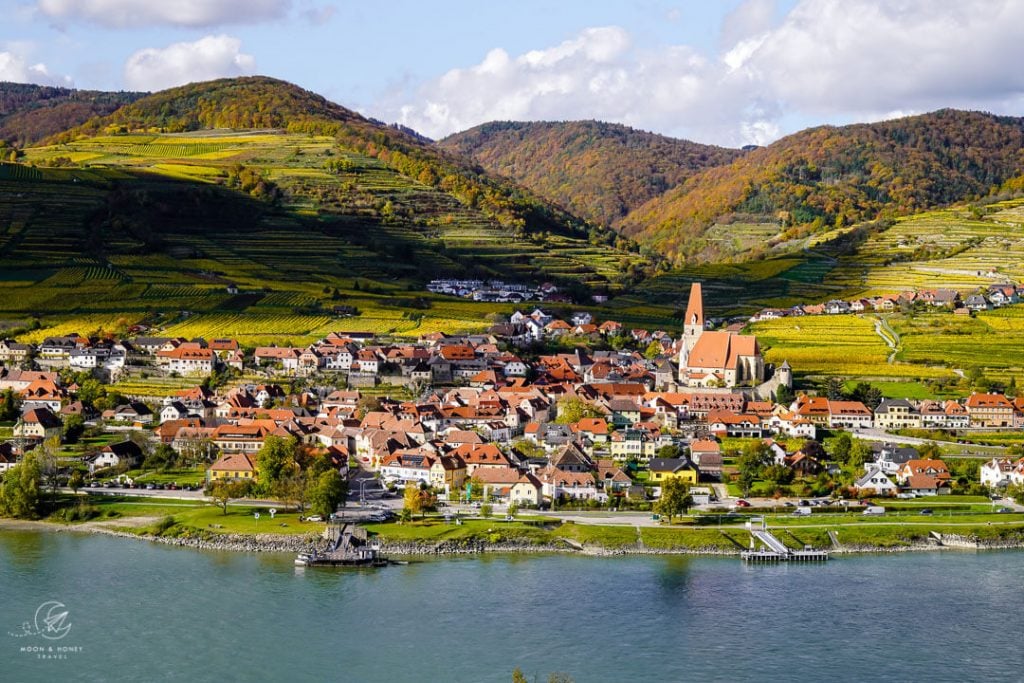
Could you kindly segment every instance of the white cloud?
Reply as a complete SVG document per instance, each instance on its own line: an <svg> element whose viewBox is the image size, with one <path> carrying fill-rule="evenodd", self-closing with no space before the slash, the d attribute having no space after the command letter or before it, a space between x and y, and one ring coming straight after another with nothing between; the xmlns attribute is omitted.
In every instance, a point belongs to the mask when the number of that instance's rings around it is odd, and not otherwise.
<svg viewBox="0 0 1024 683"><path fill-rule="evenodd" d="M192 43L176 43L163 48L148 48L137 51L129 57L124 68L124 82L130 89L154 91L193 82L251 74L255 71L255 59L250 55L241 53L241 40L227 35L205 36Z"/></svg>
<svg viewBox="0 0 1024 683"><path fill-rule="evenodd" d="M435 138L491 120L602 119L698 140L731 145L771 142L795 123L876 120L901 111L924 111L949 106L1024 114L1024 42L1019 39L1019 27L1024 24L1024 2L1009 0L802 0L783 17L777 18L774 0L747 0L723 21L719 54L709 55L686 45L636 46L627 30L614 26L588 29L560 44L515 55L495 47L476 66L454 69L410 92L391 93L375 109Z"/></svg>
<svg viewBox="0 0 1024 683"><path fill-rule="evenodd" d="M71 86L71 79L66 76L61 77L51 74L47 66L42 63L32 63L22 55L13 51L0 51L0 81L62 86Z"/></svg>
<svg viewBox="0 0 1024 683"><path fill-rule="evenodd" d="M186 27L208 27L227 24L252 24L279 18L287 14L292 4L291 0L37 0L37 9L56 21L79 20L115 28L134 27L152 25L166 25Z"/></svg>

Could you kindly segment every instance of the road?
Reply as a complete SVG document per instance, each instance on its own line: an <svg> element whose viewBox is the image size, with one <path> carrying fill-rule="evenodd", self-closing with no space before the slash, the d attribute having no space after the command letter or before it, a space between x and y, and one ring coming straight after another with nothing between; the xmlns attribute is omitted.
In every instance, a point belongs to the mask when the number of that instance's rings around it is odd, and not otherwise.
<svg viewBox="0 0 1024 683"><path fill-rule="evenodd" d="M947 454L948 457L985 457L989 455L1001 453L1007 449L1003 446L981 446L970 444L965 444L949 441L940 441L915 437L895 435L879 429L861 429L853 430L854 437L865 440L908 445L918 445L934 443L942 447L949 447L964 450L977 449L977 455L963 454Z"/></svg>

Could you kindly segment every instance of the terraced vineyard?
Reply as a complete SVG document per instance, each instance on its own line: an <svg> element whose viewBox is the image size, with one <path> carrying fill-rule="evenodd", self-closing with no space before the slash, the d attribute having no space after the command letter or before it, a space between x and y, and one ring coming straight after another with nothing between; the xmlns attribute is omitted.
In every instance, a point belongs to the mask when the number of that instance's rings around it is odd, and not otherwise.
<svg viewBox="0 0 1024 683"><path fill-rule="evenodd" d="M962 209L929 212L897 221L893 227L874 235L832 273L832 281L851 290L861 290L869 294L915 289L945 287L969 291L995 283L1024 281L1024 200L1014 200L986 207L980 217Z"/></svg>
<svg viewBox="0 0 1024 683"><path fill-rule="evenodd" d="M561 280L614 290L628 265L640 259L572 235L547 233L517 238L484 214L447 193L400 174L380 160L339 147L334 138L267 131L251 134L206 130L199 134L154 135L150 134L108 135L27 150L26 160L35 166L4 164L0 174L0 318L39 318L44 324L81 320L80 331L96 329L98 317L148 319L161 314L194 314L168 331L183 336L239 336L252 343L309 339L330 328L416 334L483 329L493 305L444 302L445 310L409 311L407 306L386 304L386 299L435 298L421 289L426 279L448 274L536 281ZM260 201L224 186L230 172L240 163L276 185L277 202ZM305 312L340 305L358 307L362 316L337 319ZM83 165L77 169L49 167L58 157ZM237 297L226 292L230 283L242 290Z"/></svg>
<svg viewBox="0 0 1024 683"><path fill-rule="evenodd" d="M758 336L769 362L789 361L797 375L838 375L855 378L908 379L956 378L954 370L966 371L979 367L991 379L1006 381L1015 376L1019 384L1024 378L1024 347L1015 341L1024 333L1024 308L1017 306L979 313L975 318L936 312L912 315L888 314L883 317L898 335L898 348L892 363L888 362L890 349L875 329L875 322L880 316L808 316L761 322L751 325L751 331Z"/></svg>

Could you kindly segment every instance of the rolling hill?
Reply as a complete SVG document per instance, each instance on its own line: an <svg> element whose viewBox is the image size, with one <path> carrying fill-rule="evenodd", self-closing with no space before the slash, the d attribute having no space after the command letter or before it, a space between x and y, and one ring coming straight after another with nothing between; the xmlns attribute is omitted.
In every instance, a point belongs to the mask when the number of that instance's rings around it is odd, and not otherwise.
<svg viewBox="0 0 1024 683"><path fill-rule="evenodd" d="M454 135L439 142L440 146L474 159L489 171L514 179L548 200L555 202L576 214L600 224L614 226L633 209L675 187L698 171L728 163L742 156L742 151L689 142L633 129L625 126L594 121L568 122L491 122Z"/></svg>
<svg viewBox="0 0 1024 683"><path fill-rule="evenodd" d="M0 140L19 147L29 145L76 126L96 117L109 114L121 107L142 97L146 93L89 91L18 83L0 82Z"/></svg>
<svg viewBox="0 0 1024 683"><path fill-rule="evenodd" d="M641 258L611 246L617 236L589 225L509 181L494 176L420 138L370 120L293 85L256 76L195 84L150 95L24 150L24 163L0 166L0 320L77 323L84 331L101 322L156 320L187 336L232 334L252 343L273 338L309 338L326 326L417 334L421 331L481 329L488 307L426 295L424 281L443 276L499 277L530 282L557 281L582 298L592 289L615 292L640 275ZM336 320L335 306L359 315ZM227 283L238 285L241 295L227 294Z"/></svg>
<svg viewBox="0 0 1024 683"><path fill-rule="evenodd" d="M865 221L904 215L984 195L1024 170L1024 119L944 109L934 113L877 123L807 129L744 155L729 164L697 173L676 187L638 207L617 225L618 229L677 264L759 256L780 245L782 250L798 248L797 238ZM738 232L728 227L737 222L761 227L754 244L733 245L730 240Z"/></svg>

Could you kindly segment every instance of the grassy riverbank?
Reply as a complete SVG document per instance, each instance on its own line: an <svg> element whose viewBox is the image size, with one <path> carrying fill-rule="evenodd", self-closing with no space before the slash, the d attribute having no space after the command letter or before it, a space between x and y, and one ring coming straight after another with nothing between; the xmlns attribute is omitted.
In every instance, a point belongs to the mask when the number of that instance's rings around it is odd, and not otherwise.
<svg viewBox="0 0 1024 683"><path fill-rule="evenodd" d="M522 516L514 520L463 518L459 524L436 515L412 521L367 524L365 528L391 552L426 554L453 552L541 552L555 550L596 554L648 553L735 554L751 546L751 536L745 525L746 517L722 517L712 524L701 524L698 517L685 517L673 525L647 526L648 518L637 518L637 524L587 524L537 516ZM202 543L196 547L242 550L281 550L282 544L318 536L324 523L300 522L296 512L279 512L272 521L266 509L243 504L230 506L226 515L219 506L199 501L173 501L123 496L58 498L56 511L30 527L123 534L181 544ZM951 499L933 501L934 515L920 515L921 504L892 505L884 517L867 517L854 513L815 513L807 516L769 515L763 517L772 531L788 547L856 551L922 549L930 544L933 532L983 546L1024 548L1024 513L997 513L973 500L953 507ZM0 528L16 528L24 522L0 519Z"/></svg>

